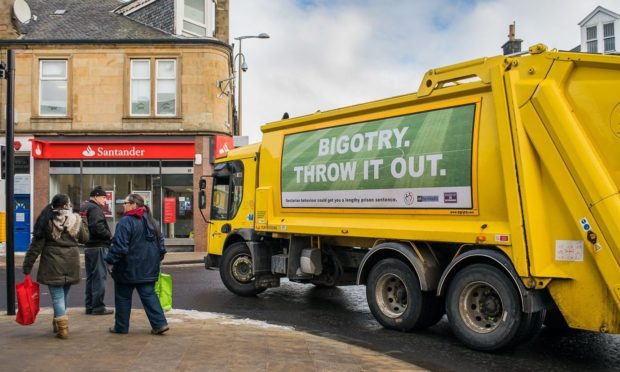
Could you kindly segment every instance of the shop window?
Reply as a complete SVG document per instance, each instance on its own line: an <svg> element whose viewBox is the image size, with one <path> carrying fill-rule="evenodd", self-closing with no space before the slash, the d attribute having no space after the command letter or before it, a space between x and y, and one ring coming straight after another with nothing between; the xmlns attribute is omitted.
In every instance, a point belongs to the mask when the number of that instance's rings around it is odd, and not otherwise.
<svg viewBox="0 0 620 372"><path fill-rule="evenodd" d="M40 75L39 98L39 114L42 116L67 116L67 108L68 92L67 94L68 83L67 60L40 60Z"/></svg>
<svg viewBox="0 0 620 372"><path fill-rule="evenodd" d="M133 117L149 117L155 114L155 116L176 116L178 104L177 93L177 86L178 82L177 73L177 59L154 59L132 59L130 62L130 103L129 114Z"/></svg>
<svg viewBox="0 0 620 372"><path fill-rule="evenodd" d="M91 160L81 161L59 161L55 160L50 162L50 200L56 193L64 193L70 196L75 210L88 201L90 191L97 186L101 186L108 194L108 204L106 208L106 216L110 227L114 232L116 224L123 216L123 203L125 196L131 193L137 193L143 196L155 219L160 222L161 228L166 238L193 238L193 214L194 210L193 195L193 173L183 174L175 173L179 170L192 165L192 161L95 161ZM164 212L172 213L174 222L169 223L165 222ZM166 205L172 209L165 211ZM173 203L164 204L172 199Z"/></svg>
<svg viewBox="0 0 620 372"><path fill-rule="evenodd" d="M69 196L71 201L74 212L78 212L81 204L81 178L79 174L54 174L50 176L50 193L48 201L52 199L54 195L61 193Z"/></svg>

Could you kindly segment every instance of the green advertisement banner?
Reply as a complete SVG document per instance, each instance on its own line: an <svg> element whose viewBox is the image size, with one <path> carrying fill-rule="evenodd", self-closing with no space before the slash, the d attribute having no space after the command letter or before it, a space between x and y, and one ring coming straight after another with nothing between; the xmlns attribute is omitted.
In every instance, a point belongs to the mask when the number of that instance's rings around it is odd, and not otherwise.
<svg viewBox="0 0 620 372"><path fill-rule="evenodd" d="M471 184L472 172L472 148L475 113L475 103L465 105L306 132L291 134L285 137L282 158L282 207L301 208L331 207L336 208L472 208Z"/></svg>

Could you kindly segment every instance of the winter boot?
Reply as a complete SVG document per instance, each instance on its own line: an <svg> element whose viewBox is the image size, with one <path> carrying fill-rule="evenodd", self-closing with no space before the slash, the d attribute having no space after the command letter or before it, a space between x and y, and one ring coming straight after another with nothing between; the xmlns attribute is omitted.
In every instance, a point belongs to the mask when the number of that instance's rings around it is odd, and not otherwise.
<svg viewBox="0 0 620 372"><path fill-rule="evenodd" d="M58 328L56 322L55 318L54 320L53 318L53 333L56 334L58 333Z"/></svg>
<svg viewBox="0 0 620 372"><path fill-rule="evenodd" d="M54 318L58 331L56 335L58 338L63 339L67 339L68 337L68 316L65 315L60 317Z"/></svg>

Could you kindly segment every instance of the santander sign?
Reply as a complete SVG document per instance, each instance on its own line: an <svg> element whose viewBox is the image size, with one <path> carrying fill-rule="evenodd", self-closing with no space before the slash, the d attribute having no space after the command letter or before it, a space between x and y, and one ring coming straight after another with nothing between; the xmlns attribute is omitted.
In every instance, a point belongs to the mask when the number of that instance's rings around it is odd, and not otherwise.
<svg viewBox="0 0 620 372"><path fill-rule="evenodd" d="M100 146L96 147L96 151L92 149L92 148L89 144L83 152L82 150L82 155L86 157L94 157L96 154L98 157L113 158L117 157L130 158L143 158L146 150L138 148L135 145L128 149L108 148Z"/></svg>
<svg viewBox="0 0 620 372"><path fill-rule="evenodd" d="M45 141L34 139L32 157L43 159L193 159L195 156L195 148L193 140L150 141L101 141L97 143L80 141Z"/></svg>

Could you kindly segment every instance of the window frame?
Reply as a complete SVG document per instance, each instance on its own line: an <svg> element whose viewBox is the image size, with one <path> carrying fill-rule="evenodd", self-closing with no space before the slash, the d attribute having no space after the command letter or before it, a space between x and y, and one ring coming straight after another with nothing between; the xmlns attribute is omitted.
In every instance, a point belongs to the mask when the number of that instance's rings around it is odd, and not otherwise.
<svg viewBox="0 0 620 372"><path fill-rule="evenodd" d="M178 102L178 81L177 64L177 60L172 58L155 58L155 76L154 89L155 103L154 101L155 115L157 117L172 117L176 116L177 112ZM159 88L159 84L158 84L160 80L174 80L174 112L170 114L168 113L159 113L159 103L158 98ZM173 62L174 70L174 78L169 78L159 77L159 62Z"/></svg>
<svg viewBox="0 0 620 372"><path fill-rule="evenodd" d="M603 24L603 51L604 53L609 52L615 52L616 48L615 47L615 29L614 22L611 22ZM607 44L608 40L611 40L612 44L612 48L608 49ZM608 36L606 28L607 26L611 26L611 32Z"/></svg>
<svg viewBox="0 0 620 372"><path fill-rule="evenodd" d="M213 37L215 33L215 11L216 5L214 0L202 0L204 3L204 23L200 23L185 16L185 0L176 0L177 17L176 22L176 34L191 37ZM195 26L200 27L205 29L205 35L201 35L185 29L184 22L187 22Z"/></svg>
<svg viewBox="0 0 620 372"><path fill-rule="evenodd" d="M125 118L130 119L161 119L181 118L181 96L180 92L181 70L180 55L167 55L155 56L133 55L126 55L126 64L125 75L126 77L124 107L125 105ZM174 98L175 102L174 113L170 114L158 113L157 104L157 84L158 80L157 75L158 61L174 61L175 72L174 79L175 94ZM149 114L134 114L132 111L132 96L133 82L132 75L133 61L149 61ZM172 78L167 79L172 81Z"/></svg>
<svg viewBox="0 0 620 372"><path fill-rule="evenodd" d="M69 59L60 57L54 58L43 58L42 57L38 58L38 66L39 70L38 73L39 77L38 88L38 98L37 103L38 107L37 112L39 117L52 118L64 118L69 117L70 109L70 90L69 67ZM66 81L65 113L59 114L46 114L42 113L42 97L43 91L42 86L44 81ZM59 61L64 62L64 77L60 78L43 78L43 66L45 62L52 62L50 61L59 62Z"/></svg>
<svg viewBox="0 0 620 372"><path fill-rule="evenodd" d="M152 105L152 75L151 60L146 58L135 58L130 60L130 69L129 74L130 78L129 85L129 115L132 117L150 117L152 113L151 107ZM134 62L148 62L149 70L149 75L148 79L149 85L149 92L148 113L144 114L139 114L133 113L133 102L134 80L148 80L143 78L134 78L133 74L134 66Z"/></svg>
<svg viewBox="0 0 620 372"><path fill-rule="evenodd" d="M224 163L220 163L215 166L211 191L210 220L230 221L236 218L240 210L244 195L245 171L243 162L239 160L234 160ZM216 213L218 200L215 195L219 190L221 197L225 196L225 201L226 214Z"/></svg>
<svg viewBox="0 0 620 372"><path fill-rule="evenodd" d="M593 25L595 26L586 27L586 49L588 53L598 53L598 38L597 40L598 29L597 25ZM593 35L589 35L591 30L594 30Z"/></svg>

